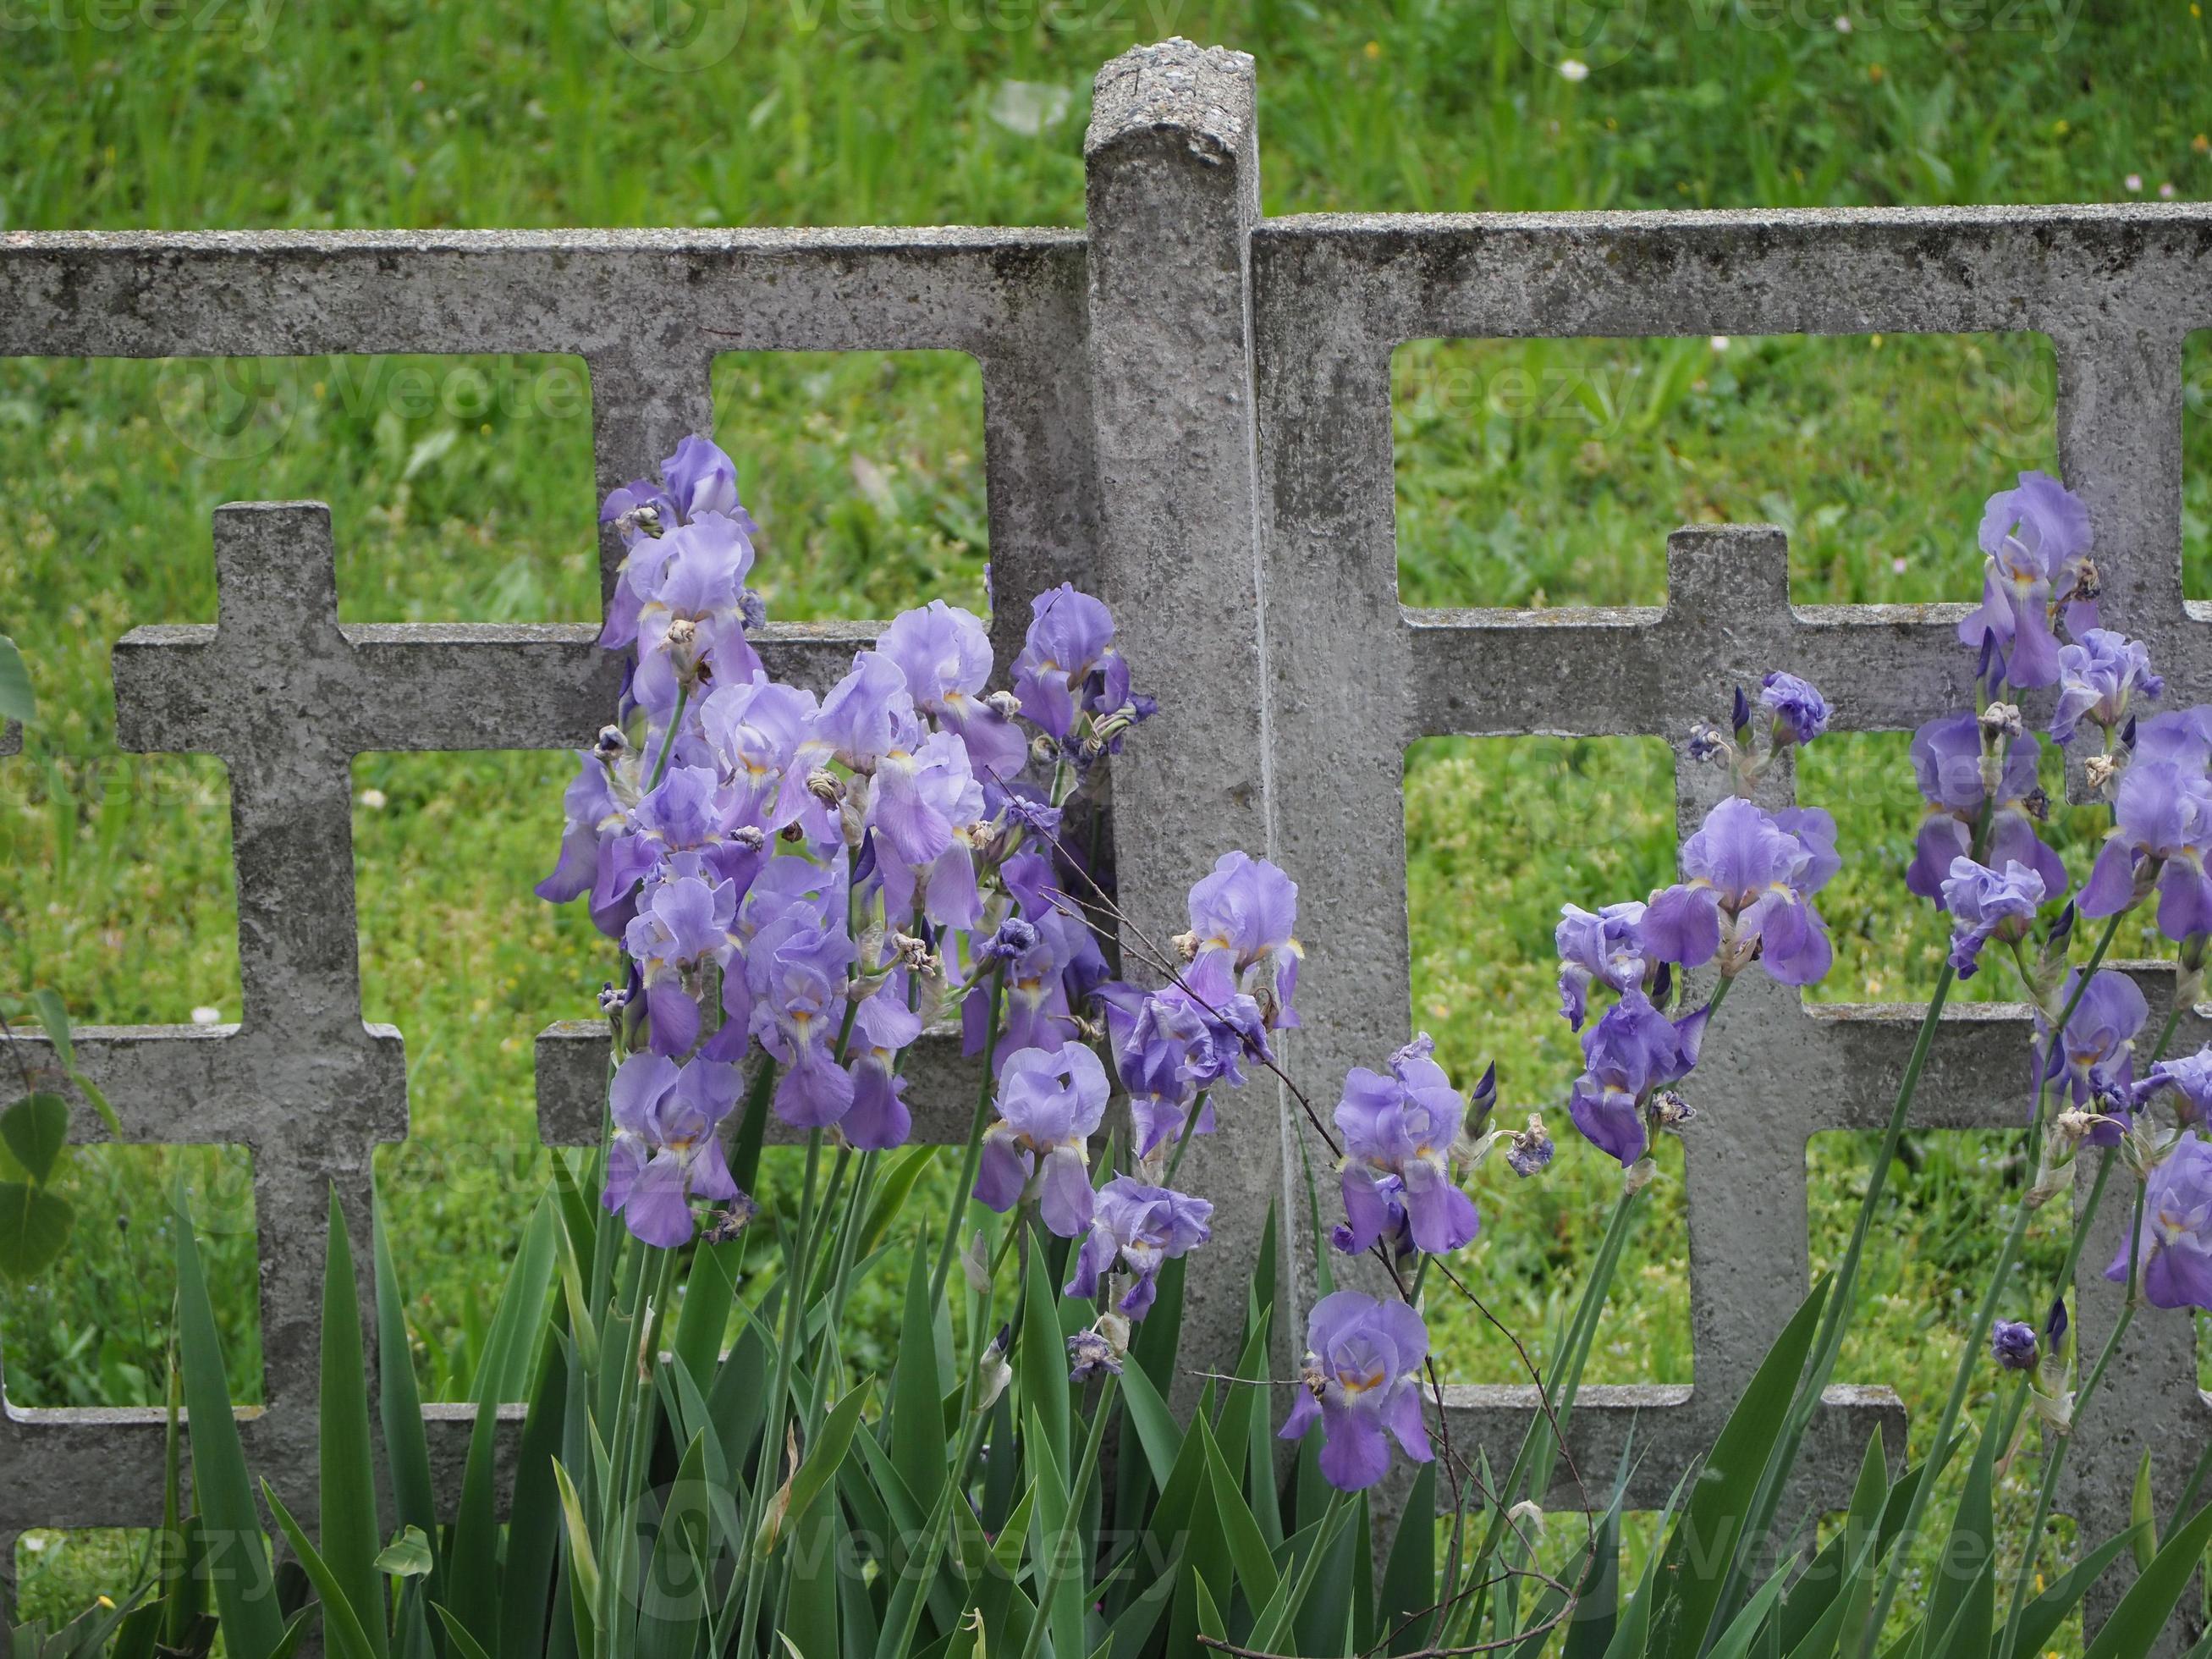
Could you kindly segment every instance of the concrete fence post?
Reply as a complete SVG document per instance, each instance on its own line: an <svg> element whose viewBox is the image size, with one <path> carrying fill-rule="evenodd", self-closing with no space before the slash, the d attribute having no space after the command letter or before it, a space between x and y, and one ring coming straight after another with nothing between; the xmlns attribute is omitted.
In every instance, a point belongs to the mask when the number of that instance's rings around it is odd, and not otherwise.
<svg viewBox="0 0 2212 1659"><path fill-rule="evenodd" d="M1176 40L1124 53L1099 72L1086 143L1091 362L1101 514L1100 579L1139 687L1158 697L1159 719L1113 763L1114 829L1127 973L1156 981L1139 933L1161 947L1185 928L1185 892L1227 850L1272 853L1263 596L1258 574L1248 246L1259 214L1254 68L1249 55ZM1224 1133L1194 1145L1178 1183L1215 1203L1214 1243L1192 1261L1183 1326L1187 1366L1227 1370L1234 1364L1266 1208L1284 1195L1282 1098L1264 1077L1222 1103Z"/></svg>

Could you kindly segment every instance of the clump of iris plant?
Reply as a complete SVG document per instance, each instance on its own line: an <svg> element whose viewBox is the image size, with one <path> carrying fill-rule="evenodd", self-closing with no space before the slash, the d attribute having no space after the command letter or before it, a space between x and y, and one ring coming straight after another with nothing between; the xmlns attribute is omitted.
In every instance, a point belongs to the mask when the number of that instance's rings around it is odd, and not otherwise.
<svg viewBox="0 0 2212 1659"><path fill-rule="evenodd" d="M738 497L735 465L707 438L690 436L648 477L611 492L601 512L624 544L600 643L626 663L622 704L568 787L561 856L538 892L556 903L588 896L593 926L621 946L625 975L602 997L618 1046L605 1200L646 1243L672 1247L693 1236L695 1200L746 1211L718 1140L752 1068L780 1120L866 1153L898 1147L912 1132L900 1057L939 1014L957 1012L977 1052L989 1032L1005 1128L982 1146L985 1190L1036 1190L1049 1218L1075 1233L1089 1221L1090 1182L1069 1150L1095 1128L1109 1088L1103 1066L1084 1042L1106 967L1097 939L1060 888L1078 862L1055 836L1062 807L1154 707L1133 689L1105 605L1069 586L1040 596L1010 690L993 691L994 652L981 619L941 600L898 616L822 697L771 678L753 644L765 610L750 586L757 528Z"/></svg>

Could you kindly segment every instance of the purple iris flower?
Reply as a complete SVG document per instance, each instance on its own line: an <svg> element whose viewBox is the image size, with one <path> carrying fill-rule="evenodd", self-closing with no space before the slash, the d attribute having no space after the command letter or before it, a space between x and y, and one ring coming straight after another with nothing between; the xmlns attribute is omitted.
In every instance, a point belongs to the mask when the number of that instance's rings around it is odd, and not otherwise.
<svg viewBox="0 0 2212 1659"><path fill-rule="evenodd" d="M1475 1238L1480 1222L1474 1200L1451 1179L1451 1154L1467 1119L1468 1104L1433 1057L1433 1042L1425 1032L1392 1056L1389 1075L1356 1067L1350 1071L1334 1118L1345 1146L1339 1178L1349 1224L1337 1228L1333 1238L1339 1250L1356 1254L1387 1239L1400 1254L1413 1249L1439 1255L1463 1248Z"/></svg>
<svg viewBox="0 0 2212 1659"><path fill-rule="evenodd" d="M752 1033L782 1067L773 1101L779 1117L797 1127L822 1128L842 1120L854 1103L854 1082L833 1052L848 1008L847 971L855 959L856 951L845 929L842 907L832 915L827 904L799 899L762 923L744 951Z"/></svg>
<svg viewBox="0 0 2212 1659"><path fill-rule="evenodd" d="M1654 896L1641 922L1644 939L1657 958L1694 968L1724 952L1723 973L1734 974L1748 960L1754 945L1764 969L1780 983L1796 987L1814 983L1826 973L1832 957L1826 927L1811 900L1838 867L1833 819L1820 809L1794 808L1771 816L1747 799L1732 797L1720 802L1680 849L1680 869L1686 880Z"/></svg>
<svg viewBox="0 0 2212 1659"><path fill-rule="evenodd" d="M2099 625L2094 569L2087 559L2092 534L2087 507L2055 479L2037 471L2020 473L2018 488L1992 495L1986 505L1978 538L1986 556L1983 603L1959 624L1959 639L1977 649L1991 635L2008 660L2009 684L2027 689L2051 684L2061 678L2058 648L2048 616L2053 605L2064 605L2067 630L2077 639Z"/></svg>
<svg viewBox="0 0 2212 1659"><path fill-rule="evenodd" d="M1211 1098L1198 1105L1200 1089L1188 1041L1177 1040L1176 1023L1162 1010L1147 1010L1154 994L1127 983L1115 982L1101 986L1095 994L1104 1020L1109 1055L1129 1101L1133 1153L1142 1160L1182 1139L1194 1104L1199 1111L1196 1121L1189 1124L1190 1134L1211 1134L1218 1125Z"/></svg>
<svg viewBox="0 0 2212 1659"><path fill-rule="evenodd" d="M1587 1017L1588 989L1595 981L1619 992L1643 984L1651 960L1640 928L1646 908L1642 902L1628 902L1607 905L1595 914L1571 903L1562 906L1562 918L1555 928L1555 945L1559 960L1559 987L1562 1015L1577 1032Z"/></svg>
<svg viewBox="0 0 2212 1659"><path fill-rule="evenodd" d="M1682 1079L1696 1065L1709 1010L1703 1008L1677 1022L1666 1018L1640 990L1631 988L1582 1038L1586 1069L1572 1087L1568 1107L1576 1124L1587 1139L1628 1168L1643 1157L1650 1146L1649 1104L1655 1092Z"/></svg>
<svg viewBox="0 0 2212 1659"><path fill-rule="evenodd" d="M735 943L731 934L738 896L733 882L715 882L697 872L696 854L675 860L667 876L650 885L640 898L639 912L626 929L623 946L642 971L653 1053L680 1056L697 1042L702 1014L693 992L686 983L706 961L727 962Z"/></svg>
<svg viewBox="0 0 2212 1659"><path fill-rule="evenodd" d="M814 720L813 735L820 747L857 773L872 774L880 757L895 748L912 751L923 737L903 672L890 658L875 650L856 653L851 671L823 696Z"/></svg>
<svg viewBox="0 0 2212 1659"><path fill-rule="evenodd" d="M877 651L900 668L916 709L958 737L966 748L975 775L1012 780L1019 775L1027 759L1027 741L1008 715L983 695L993 668L992 649L983 623L971 613L939 600L896 617L877 641Z"/></svg>
<svg viewBox="0 0 2212 1659"><path fill-rule="evenodd" d="M579 750L581 769L563 793L564 829L556 866L534 890L538 896L552 903L564 903L593 889L599 880L609 843L625 825L628 812L617 799L610 765L599 755ZM603 925L596 905L593 911L594 925L611 936L619 937L629 917L627 888L619 915L610 915Z"/></svg>
<svg viewBox="0 0 2212 1659"><path fill-rule="evenodd" d="M658 715L672 709L680 684L711 678L716 681L748 679L761 665L745 636L744 579L754 560L751 542L736 520L710 512L632 553L627 579L640 598L636 641L638 658L629 689L640 704Z"/></svg>
<svg viewBox="0 0 2212 1659"><path fill-rule="evenodd" d="M2163 696L2164 680L2151 669L2148 646L2117 632L2093 628L2059 651L2058 696L2050 732L2054 741L2070 744L2084 718L2110 733L2124 724L2136 701L2154 702Z"/></svg>
<svg viewBox="0 0 2212 1659"><path fill-rule="evenodd" d="M2138 1103L2161 1091L2171 1090L2177 1097L2176 1117L2184 1124L2204 1122L2212 1112L2212 1048L2205 1048L2192 1055L2157 1062L2136 1091Z"/></svg>
<svg viewBox="0 0 2212 1659"><path fill-rule="evenodd" d="M1073 1279L1063 1289L1066 1297L1087 1298L1098 1295L1102 1280L1119 1262L1133 1278L1133 1283L1115 1307L1131 1320L1141 1319L1155 1303L1157 1275L1165 1261L1182 1256L1210 1239L1211 1203L1170 1189L1141 1184L1129 1176L1117 1176L1097 1190L1088 1234L1076 1255Z"/></svg>
<svg viewBox="0 0 2212 1659"><path fill-rule="evenodd" d="M2185 709L2166 711L2137 720L2131 750L2135 760L2161 760L2178 765L2185 773L2203 774L2212 766L2212 706L2201 705Z"/></svg>
<svg viewBox="0 0 2212 1659"><path fill-rule="evenodd" d="M973 1196L991 1209L1004 1214L1034 1188L1043 1223L1054 1235L1073 1239L1085 1232L1091 1220L1094 1194L1089 1180L1087 1139L1098 1129L1111 1087L1103 1066L1090 1048L1071 1043L1056 1051L1023 1049L1010 1056L1000 1072L996 1105L999 1116L985 1134Z"/></svg>
<svg viewBox="0 0 2212 1659"><path fill-rule="evenodd" d="M1981 774L1982 736L1974 713L1964 711L1929 722L1916 730L1911 749L1917 784L1930 808L1917 835L1915 857L1905 877L1908 891L1942 905L1942 885L1956 858L1971 854L1973 828L1985 798ZM2041 796L2037 777L2041 749L2035 737L2022 734L2008 740L1985 854L1989 865L2000 869L2015 860L2036 871L2049 894L2061 892L2068 884L2063 865L2039 836L2028 805Z"/></svg>
<svg viewBox="0 0 2212 1659"><path fill-rule="evenodd" d="M1776 746L1808 744L1826 730L1832 712L1826 701L1813 684L1795 675L1776 670L1764 675L1759 702L1773 715L1772 734Z"/></svg>
<svg viewBox="0 0 2212 1659"><path fill-rule="evenodd" d="M911 1133L911 1114L903 1099L907 1079L896 1072L897 1054L919 1037L924 1024L919 1012L908 1006L907 971L898 969L885 977L883 986L856 1005L853 1022L852 1102L837 1125L848 1144L861 1151L890 1151L904 1145Z"/></svg>
<svg viewBox="0 0 2212 1659"><path fill-rule="evenodd" d="M2139 881L2152 882L2159 898L2157 918L2160 933L2177 941L2212 932L2212 880L2205 868L2206 852L2212 848L2212 784L2172 763L2137 758L2122 773L2115 796L2114 822L2079 897L2080 914L2091 918L2109 917L2136 902Z"/></svg>
<svg viewBox="0 0 2212 1659"><path fill-rule="evenodd" d="M2041 876L2015 860L2008 863L2002 873L1963 856L1954 860L1942 888L1943 907L1954 919L1948 962L1961 980L1976 973L1982 949L1991 938L2010 944L2026 937L2046 895Z"/></svg>
<svg viewBox="0 0 2212 1659"><path fill-rule="evenodd" d="M831 809L808 790L809 776L829 763L830 750L812 735L818 707L811 693L770 680L763 670L742 681L726 679L712 690L699 708L700 726L715 764L731 791L731 823L751 825L771 836L797 823L812 845L825 848L837 837L836 820Z"/></svg>
<svg viewBox="0 0 2212 1659"><path fill-rule="evenodd" d="M1325 1437L1318 1463L1324 1478L1339 1491L1361 1491L1382 1480L1390 1463L1386 1431L1414 1462L1427 1462L1433 1457L1423 1417L1419 1375L1428 1356L1429 1335L1419 1314L1401 1301L1381 1301L1355 1291L1340 1291L1319 1299L1310 1312L1303 1382L1279 1437L1299 1439L1319 1421Z"/></svg>
<svg viewBox="0 0 2212 1659"><path fill-rule="evenodd" d="M1022 1048L1058 1048L1078 1030L1074 1012L1107 978L1108 968L1095 936L1081 919L1054 902L1055 883L1050 861L1035 852L1021 852L1005 861L1000 879L1018 907L974 951L975 969L981 975L1003 965L1005 997L1001 1028L992 1063ZM971 1056L981 1054L988 1028L988 999L971 994L963 1004L963 1052Z"/></svg>
<svg viewBox="0 0 2212 1659"><path fill-rule="evenodd" d="M632 1233L644 1242L666 1249L687 1243L694 1234L690 1198L735 1200L740 1195L724 1158L716 1128L737 1103L743 1083L738 1067L696 1058L683 1067L660 1054L633 1054L618 1066L611 1088L611 1106L616 1130L610 1150L603 1200L607 1211L621 1213Z"/></svg>
<svg viewBox="0 0 2212 1659"><path fill-rule="evenodd" d="M2027 1371L2035 1370L2039 1358L2039 1340L2034 1328L2024 1322L1998 1320L1992 1326L1990 1343L1993 1356L2002 1367L2008 1370Z"/></svg>
<svg viewBox="0 0 2212 1659"><path fill-rule="evenodd" d="M982 918L975 859L975 830L983 813L982 790L972 774L966 746L951 732L936 732L910 748L902 740L878 757L865 820L872 834L889 915L902 917L918 908L933 925L972 929Z"/></svg>
<svg viewBox="0 0 2212 1659"><path fill-rule="evenodd" d="M2075 1106L2087 1106L2118 1121L2099 1124L2089 1135L2092 1145L2118 1146L2123 1125L2131 1121L2134 1092L2133 1046L2148 1014L2145 997L2129 975L2113 969L2101 969L2092 977L2049 1055L2044 1073L2048 1079L2064 1076L2068 1097ZM2071 1000L2081 979L2078 969L2068 975L2061 1001ZM2038 1036L2049 1042L2049 1022L2038 1013Z"/></svg>
<svg viewBox="0 0 2212 1659"><path fill-rule="evenodd" d="M593 891L594 910L616 902L631 879L642 879L684 854L696 854L701 872L713 879L734 883L740 900L768 856L764 837L741 836L735 794L707 767L671 766L659 785L641 798L628 816L628 834L617 839Z"/></svg>
<svg viewBox="0 0 2212 1659"><path fill-rule="evenodd" d="M729 457L707 439L689 434L661 465L665 484L641 479L611 491L602 505L600 521L616 525L628 550L617 571L600 646L612 650L632 644L637 637L640 611L650 586L641 579L665 559L653 545L678 527L708 512L723 515L737 524L748 541L757 535L757 526L738 500L734 465Z"/></svg>
<svg viewBox="0 0 2212 1659"><path fill-rule="evenodd" d="M1186 978L1192 989L1217 1006L1241 992L1251 995L1258 1004L1269 1030L1298 1025L1292 1003L1303 947L1295 937L1297 887L1279 866L1235 850L1221 856L1212 872L1192 886L1187 902L1191 931L1186 938L1192 963Z"/></svg>
<svg viewBox="0 0 2212 1659"><path fill-rule="evenodd" d="M2212 1311L2212 1149L2191 1129L2183 1132L2169 1155L2150 1171L2147 1182L2141 1231L2136 1243L2144 1295L2153 1306L2167 1309L2191 1306ZM2130 1270L2130 1249L2124 1244L2106 1273L2107 1279L2125 1284Z"/></svg>
<svg viewBox="0 0 2212 1659"><path fill-rule="evenodd" d="M1024 715L1065 745L1082 714L1111 714L1131 702L1129 670L1114 645L1114 622L1106 605L1065 582L1033 598L1032 618L1013 669L1016 692Z"/></svg>

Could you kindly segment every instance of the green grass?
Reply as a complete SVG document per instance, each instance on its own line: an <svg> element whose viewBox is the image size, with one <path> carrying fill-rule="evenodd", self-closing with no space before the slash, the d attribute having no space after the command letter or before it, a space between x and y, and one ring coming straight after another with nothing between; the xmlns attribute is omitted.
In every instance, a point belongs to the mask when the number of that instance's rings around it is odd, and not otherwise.
<svg viewBox="0 0 2212 1659"><path fill-rule="evenodd" d="M640 5L374 3L344 13L282 8L265 33L126 26L13 31L0 70L0 228L1080 222L1089 75L1124 45L1176 32L1256 52L1268 211L2126 200L2125 177L2212 195L2212 162L2198 134L2208 25L2189 5L2090 6L2064 30L1875 27L1775 24L1767 8L1693 5L1632 40L1521 41L1512 3L1196 4L923 9L932 28L874 27L861 8L760 0L731 52L685 75L656 69ZM38 361L0 363L0 625L30 652L43 717L0 776L0 979L53 985L86 1022L169 1022L239 1011L225 780L213 760L117 753L106 653L130 626L214 617L207 514L221 500L312 495L332 503L349 620L580 618L594 604L589 433L573 359L301 360L248 369L257 418L214 441L193 400L207 367ZM1413 344L1397 358L1401 586L1413 604L1660 603L1666 533L1681 522L1772 520L1790 530L1792 589L1808 603L1969 598L1981 496L2052 453L2048 347L2032 337ZM530 897L557 836L561 757L371 755L356 764L356 835L365 1011L406 1033L414 1134L379 1157L428 1388L449 1395L471 1363L501 1256L543 1172L530 1147L532 1033L586 1008L606 953L580 917ZM1407 763L1415 1016L1463 1075L1498 1056L1510 1104L1555 1104L1576 1064L1549 986L1556 906L1638 894L1666 877L1672 849L1670 763L1655 744L1528 741L1419 744ZM936 593L980 605L985 543L978 380L963 358L726 357L716 374L717 429L767 530L762 580L778 616L879 615ZM69 1178L86 1222L65 1264L0 1309L12 1401L55 1405L144 1399L166 1319L163 1153L80 1155ZM1993 1214L2009 1190L2002 1138L1931 1135L1893 1189L1844 1372L1929 1407L1947 1381L1961 1306L1996 1249ZM1867 738L1814 750L1802 793L1837 810L1850 863L1823 900L1839 945L1826 996L1896 1000L1925 992L1940 935L1897 884L1916 811L1899 740ZM1554 1114L1564 1151L1543 1182L1483 1182L1486 1231L1472 1265L1539 1352L1590 1247L1615 1178ZM1624 1267L1595 1377L1684 1379L1690 1362L1677 1158ZM2212 438L2197 416L2212 358L2193 341L2185 537L2189 592L2212 598ZM257 1368L250 1240L231 1202L212 1264L241 1388ZM1837 1248L1864 1176L1861 1148L1823 1137L1811 1150L1814 1255ZM1455 1316L1439 1338L1462 1376L1510 1376L1504 1344ZM235 1154L198 1155L203 1184L235 1192ZM2080 870L2088 828L2061 823L2069 866ZM2030 1259L2045 1269L2063 1241L2038 1231ZM52 1568L55 1595L100 1576ZM107 1560L89 1539L53 1553Z"/></svg>

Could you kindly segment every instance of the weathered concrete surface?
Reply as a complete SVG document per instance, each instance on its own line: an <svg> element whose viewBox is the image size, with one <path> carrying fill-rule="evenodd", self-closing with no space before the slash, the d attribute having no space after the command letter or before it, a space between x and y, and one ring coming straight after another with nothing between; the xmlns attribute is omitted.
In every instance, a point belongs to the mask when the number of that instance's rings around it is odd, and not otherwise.
<svg viewBox="0 0 2212 1659"><path fill-rule="evenodd" d="M1641 609L1407 611L1396 593L1389 360L1413 337L2041 330L2054 340L2064 471L2091 506L2109 623L2148 640L2184 701L2212 690L2212 644L2179 584L2180 342L2212 321L2212 210L2191 206L1662 214L1260 217L1252 68L1242 55L1173 42L1127 54L1101 73L1087 143L1089 232L948 230L0 235L0 353L53 356L568 351L590 371L599 484L626 480L708 419L708 371L721 350L957 349L981 363L998 647L1010 658L1035 592L1063 579L1100 585L1116 605L1128 654L1164 712L1116 766L1115 857L1128 909L1155 939L1179 929L1182 892L1228 846L1276 855L1302 883L1308 963L1293 1066L1326 1112L1345 1066L1378 1062L1409 1030L1401 775L1404 745L1429 733L1647 735L1675 748L1678 817L1692 828L1718 781L1681 750L1734 681L1784 666L1823 684L1843 730L1905 730L1969 696L1954 606L1794 606L1780 533L1757 526L1683 532L1668 544L1668 603ZM137 1139L237 1141L256 1151L270 1403L246 1431L290 1497L303 1497L323 1197L334 1182L358 1224L369 1148L406 1133L399 1036L359 1022L344 764L359 750L561 746L585 739L612 699L591 628L338 626L331 595L327 518L314 507L258 505L219 515L220 624L137 629L115 652L118 734L125 747L220 753L233 767L247 1008L241 1028L88 1030L79 1042ZM1574 1433L1578 1463L1607 1473L1633 1420L1640 1504L1662 1497L1806 1286L1805 1137L1884 1121L1918 1011L1802 1006L1755 975L1734 993L1699 1072L1687 1156L1695 1386L1587 1391ZM143 1521L158 1504L158 1415L10 1412L0 1430L0 1535L22 1525ZM2075 1455L2071 1504L2094 1531L2118 1525L2137 1449L2154 1445L2168 1493L2209 1434L2185 1320L2137 1320ZM1190 1171L1220 1208L1191 1306L1198 1352L1225 1357L1265 1203L1285 1199L1296 1123L1271 1091L1252 1086ZM2025 1010L1974 1007L1946 1018L1915 1113L1924 1127L2002 1127L2018 1122ZM556 1026L539 1041L541 1129L556 1143L592 1133L603 1050L592 1027ZM1899 1426L1879 1377L1839 1384L1814 1431L1805 1499L1833 1500L1871 1429ZM975 1075L935 1037L916 1058L918 1123L931 1140L964 1133ZM1513 1388L1449 1387L1454 1438L1506 1459L1534 1402ZM773 628L762 646L774 672L825 686L874 627ZM2083 1258L2079 1327L2094 1347L2118 1306L2098 1270L2121 1236L2117 1207ZM433 1443L450 1474L466 1423L439 1412ZM2137 966L2154 1009L2172 995L2169 970ZM1283 1366L1303 1318L1285 1310Z"/></svg>
<svg viewBox="0 0 2212 1659"><path fill-rule="evenodd" d="M1158 953L1188 926L1186 892L1228 850L1272 853L1265 612L1257 556L1255 441L1251 403L1249 236L1259 217L1255 84L1250 57L1179 40L1123 53L1098 73L1087 138L1091 368L1101 508L1101 577L1139 687L1158 696L1161 713L1114 762L1115 845L1122 908ZM1224 1224L1190 1267L1182 1329L1191 1369L1231 1372L1237 1361L1262 1217L1272 1201L1291 1212L1283 1151L1284 1103L1275 1080L1262 1076L1218 1105L1226 1133L1194 1142L1178 1180L1212 1200ZM1137 938L1124 934L1126 970L1158 984L1162 970L1139 960ZM1279 1340L1275 1376L1290 1376L1288 1343ZM1175 1397L1188 1408L1200 1385L1185 1376Z"/></svg>

